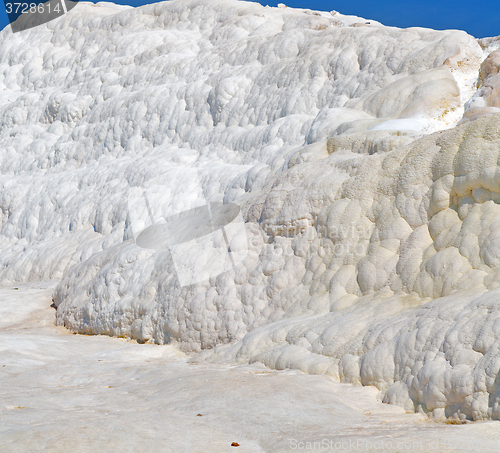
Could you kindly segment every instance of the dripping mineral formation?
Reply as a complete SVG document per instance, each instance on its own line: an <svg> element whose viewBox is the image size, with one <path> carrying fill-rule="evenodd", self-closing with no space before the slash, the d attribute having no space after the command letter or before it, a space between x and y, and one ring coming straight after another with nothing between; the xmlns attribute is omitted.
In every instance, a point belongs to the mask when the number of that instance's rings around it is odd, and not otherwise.
<svg viewBox="0 0 500 453"><path fill-rule="evenodd" d="M337 381L377 386L385 401L440 417L480 420L500 417L500 38L478 40L461 31L436 31L420 28L398 29L350 16L224 0L174 0L133 9L106 3L80 3L64 17L13 35L9 26L0 33L0 205L1 209L0 278L3 284L60 278L54 294L58 323L76 332L131 337L143 342L171 343L203 360L245 363L261 362L269 367L332 375ZM157 247L141 247L147 231L170 232L166 219L220 204L234 206L245 234L230 235L224 223L207 229L232 262L203 280L183 285L179 263L167 236L159 234ZM193 222L182 221L184 238L197 242L196 266L212 266L213 248L201 241ZM241 261L230 258L239 249Z"/></svg>

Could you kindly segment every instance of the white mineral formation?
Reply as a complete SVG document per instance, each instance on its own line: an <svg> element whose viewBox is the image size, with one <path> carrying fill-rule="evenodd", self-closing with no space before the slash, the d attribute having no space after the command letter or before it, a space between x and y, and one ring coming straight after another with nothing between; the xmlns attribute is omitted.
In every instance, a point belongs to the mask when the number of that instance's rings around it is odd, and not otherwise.
<svg viewBox="0 0 500 453"><path fill-rule="evenodd" d="M173 345L138 344L134 341L98 336L71 335L66 329L54 325L54 310L49 306L54 282L35 282L0 289L0 452L5 453L67 453L117 453L183 452L190 453L266 453L368 451L433 453L440 452L467 452L498 453L500 438L497 420L454 426L433 422L423 414L410 414L400 407L384 404L376 400L377 388L337 383L327 375L310 376L295 370L277 371L267 369L260 363L233 366L193 363ZM232 442L240 443L237 450L231 447Z"/></svg>
<svg viewBox="0 0 500 453"><path fill-rule="evenodd" d="M174 0L133 9L106 3L80 3L64 17L14 35L8 27L0 33L0 206L1 210L0 279L1 283L61 279L54 293L58 323L76 332L131 337L143 342L171 343L201 360L246 363L260 362L272 368L329 374L339 381L377 386L385 401L441 417L464 419L500 418L500 39L477 40L461 31L435 31L421 28L397 29L356 17L225 0ZM224 250L246 250L229 270L185 286L179 275L191 266L213 266L211 250L196 234L202 227L183 220L182 234L200 249L181 271L176 253L165 247L142 248L138 237L154 239L152 224L206 206L208 202L238 205L247 243L242 246L241 235L226 234L218 239Z"/></svg>

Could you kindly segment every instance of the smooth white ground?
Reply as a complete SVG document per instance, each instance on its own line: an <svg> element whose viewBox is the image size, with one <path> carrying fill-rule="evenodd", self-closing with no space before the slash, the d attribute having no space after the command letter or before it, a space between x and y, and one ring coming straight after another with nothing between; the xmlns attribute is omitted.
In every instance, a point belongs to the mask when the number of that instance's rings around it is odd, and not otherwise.
<svg viewBox="0 0 500 453"><path fill-rule="evenodd" d="M192 363L173 346L141 345L127 340L98 336L73 335L65 329L54 325L55 311L49 307L54 282L0 288L0 449L3 453L38 452L113 453L118 452L180 452L193 453L218 452L369 451L495 452L500 441L498 422L481 422L457 426L433 422L421 415L405 413L404 409L378 402L375 397L378 392L374 387L361 387L336 383L328 376L310 376L294 371L277 372L258 366L229 366ZM321 442L322 450L307 448L307 442ZM231 447L232 442L240 443L239 447Z"/></svg>
<svg viewBox="0 0 500 453"><path fill-rule="evenodd" d="M14 35L8 27L0 33L0 279L4 284L61 278L54 295L59 323L77 332L131 337L144 342L173 343L183 351L198 352L197 360L261 363L276 369L292 368L314 374L328 374L338 381L377 386L387 401L439 417L480 420L500 417L500 169L500 114L494 114L498 100L498 40L477 40L463 32L391 28L359 18L226 0L176 0L133 9L104 4L80 3L65 17ZM202 282L182 287L169 250L143 250L133 239L154 220L203 204L208 199L241 205L248 241L248 256L234 269ZM197 264L211 261L204 250L194 257Z"/></svg>

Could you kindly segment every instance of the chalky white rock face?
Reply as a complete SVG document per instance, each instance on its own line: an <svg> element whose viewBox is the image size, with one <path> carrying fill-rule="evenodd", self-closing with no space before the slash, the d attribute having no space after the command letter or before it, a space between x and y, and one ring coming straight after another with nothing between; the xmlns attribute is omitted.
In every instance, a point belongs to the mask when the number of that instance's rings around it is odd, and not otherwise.
<svg viewBox="0 0 500 453"><path fill-rule="evenodd" d="M54 296L59 323L79 332L109 334L160 343L171 342L205 360L260 362L277 369L289 368L332 375L341 381L375 385L382 391L384 400L441 417L500 420L500 140L498 40L477 40L463 32L389 28L362 18L231 1L172 1L132 9L109 4L80 4L64 17L28 31L12 34L8 26L0 35L0 99L1 193L0 279L3 283L62 278ZM133 240L151 221L202 205L208 200L240 205L248 242L246 257L230 271L196 284L181 286L170 251L141 249ZM200 262L209 262L211 256L200 253Z"/></svg>

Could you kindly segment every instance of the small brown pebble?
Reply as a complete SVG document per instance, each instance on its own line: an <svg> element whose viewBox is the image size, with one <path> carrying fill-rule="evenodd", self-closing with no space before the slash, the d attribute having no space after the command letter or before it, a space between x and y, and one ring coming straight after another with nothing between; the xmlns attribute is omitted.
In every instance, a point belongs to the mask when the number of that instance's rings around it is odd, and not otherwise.
<svg viewBox="0 0 500 453"><path fill-rule="evenodd" d="M235 442L232 442L231 446L234 447L239 447L240 446L239 443Z"/></svg>
<svg viewBox="0 0 500 453"><path fill-rule="evenodd" d="M197 414L198 417L201 417L203 415L201 414Z"/></svg>

